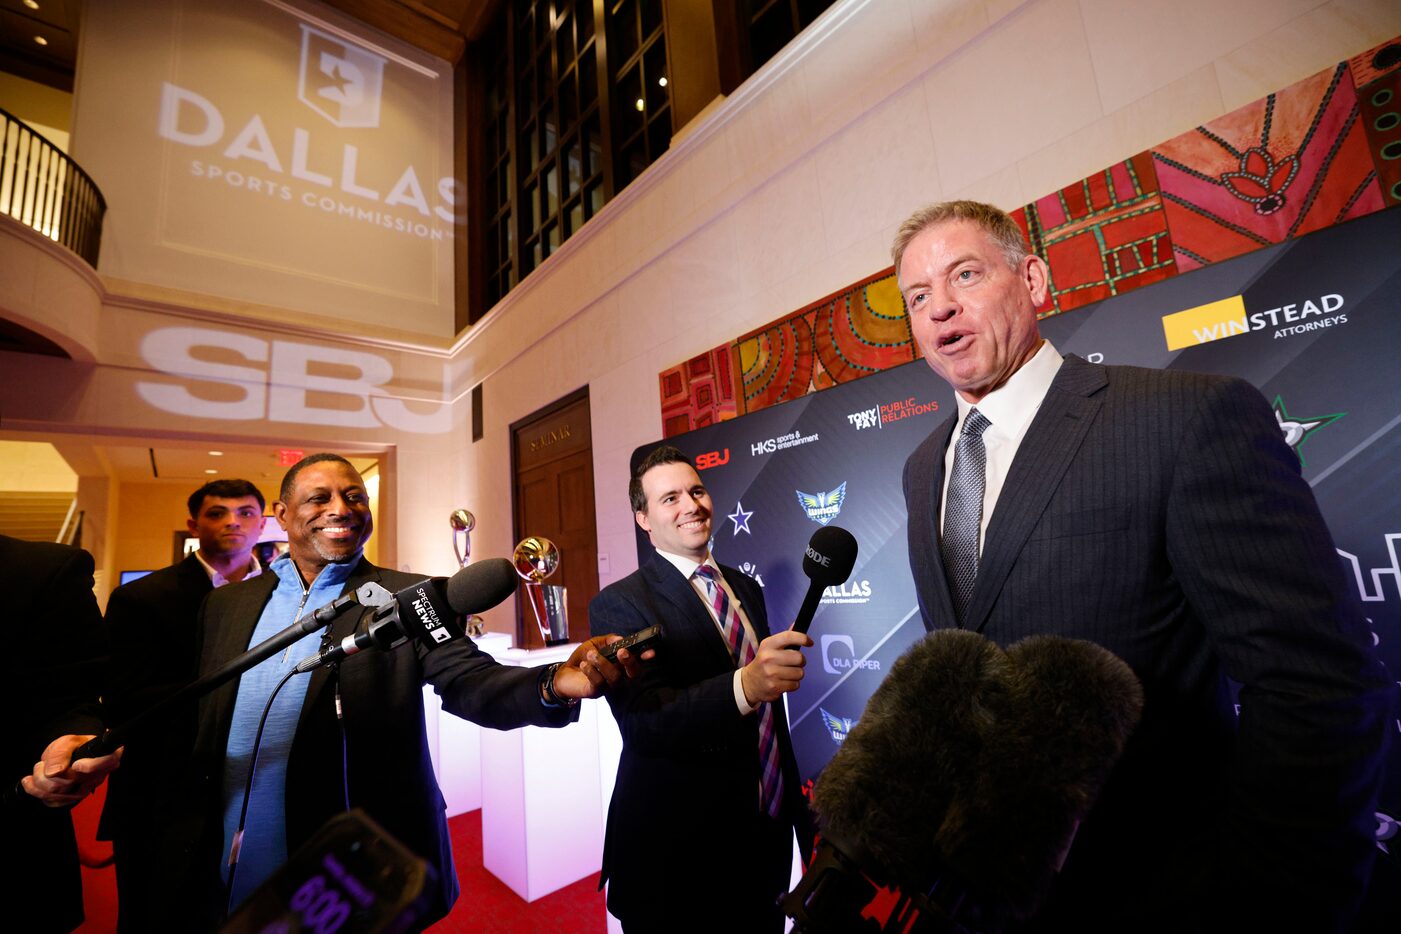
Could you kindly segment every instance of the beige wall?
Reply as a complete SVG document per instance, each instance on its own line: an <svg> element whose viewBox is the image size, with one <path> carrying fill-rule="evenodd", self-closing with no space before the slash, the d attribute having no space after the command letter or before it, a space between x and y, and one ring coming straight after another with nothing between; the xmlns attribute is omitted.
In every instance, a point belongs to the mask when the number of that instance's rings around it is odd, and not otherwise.
<svg viewBox="0 0 1401 934"><path fill-rule="evenodd" d="M8 111L37 131L60 150L67 152L70 135L72 95L68 93L10 74L0 73L0 107Z"/></svg>
<svg viewBox="0 0 1401 934"><path fill-rule="evenodd" d="M600 554L610 557L606 584L636 568L632 520L623 496L631 450L661 436L657 372L762 325L889 265L888 242L904 216L923 203L960 196L988 200L1009 210L1401 33L1401 5L1387 0L1189 0L1167 5L1146 0L964 0L850 0L835 5L809 31L686 133L675 147L497 307L465 341L456 359L463 387L485 378L487 440L464 450L469 503L504 503L508 496L506 425L585 382L591 387ZM483 521L482 546L490 554L509 546L497 515Z"/></svg>
<svg viewBox="0 0 1401 934"><path fill-rule="evenodd" d="M384 466L379 543L385 563L432 573L452 572L449 510L462 505L476 513L475 556L509 555L512 545L508 424L585 384L590 387L600 554L609 557L608 583L635 568L632 519L623 497L631 449L661 436L657 373L889 265L888 242L903 216L923 202L970 196L1013 208L1401 33L1401 5L1388 0L1184 0L1174 5L1118 0L845 0L685 134L675 147L457 342L364 337L356 324L336 338L271 306L244 305L203 295L175 295L107 279L96 365L0 354L0 401L10 426L39 433L66 425L131 437L197 437L375 452ZM235 337L181 357L147 353L146 337L171 328L200 328ZM229 417L160 409L139 386L159 385L191 399L247 404ZM306 361L305 346L380 358L378 384L353 364ZM470 443L468 392L484 383L485 438ZM509 605L488 615L491 629L512 629ZM286 420L288 412L311 412L314 421Z"/></svg>

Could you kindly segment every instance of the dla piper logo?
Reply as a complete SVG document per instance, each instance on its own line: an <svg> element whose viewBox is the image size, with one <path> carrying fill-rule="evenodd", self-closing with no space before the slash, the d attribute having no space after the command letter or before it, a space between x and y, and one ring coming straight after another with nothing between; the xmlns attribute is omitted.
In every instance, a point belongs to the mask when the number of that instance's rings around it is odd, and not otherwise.
<svg viewBox="0 0 1401 934"><path fill-rule="evenodd" d="M833 675L842 675L854 670L880 671L881 666L879 660L858 658L855 653L853 640L849 635L839 634L829 634L821 636L820 645L824 671Z"/></svg>
<svg viewBox="0 0 1401 934"><path fill-rule="evenodd" d="M414 433L437 434L450 429L450 405L438 402L427 415L411 411L403 400L390 397L380 389L394 378L393 368L386 359L366 352L279 340L263 340L249 335L190 327L157 329L147 334L140 346L141 357L153 368L182 382L138 380L135 390L143 400L161 410L179 415L224 420L252 420L371 429L387 426ZM200 383L225 387L216 401L190 389ZM256 367L210 361L209 355L233 353ZM345 403L336 407L313 406L312 398L340 397ZM325 371L352 371L353 376L329 376Z"/></svg>

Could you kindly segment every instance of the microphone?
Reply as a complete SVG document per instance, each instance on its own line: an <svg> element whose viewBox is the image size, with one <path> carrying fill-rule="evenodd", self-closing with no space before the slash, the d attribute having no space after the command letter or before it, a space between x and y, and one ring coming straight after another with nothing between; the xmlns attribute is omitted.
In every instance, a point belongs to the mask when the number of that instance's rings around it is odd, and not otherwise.
<svg viewBox="0 0 1401 934"><path fill-rule="evenodd" d="M897 660L815 785L811 800L827 853L782 904L802 932L849 931L878 884L902 890L901 903L891 918L914 909L932 926L907 930L950 930L941 923L956 921L968 930L995 931L1010 920L1030 918L1040 906L1071 847L1078 826L1092 806L1142 712L1143 696L1139 680L1121 659L1093 643L1046 635L1029 637L1004 650L975 633L947 628L932 633Z"/></svg>
<svg viewBox="0 0 1401 934"><path fill-rule="evenodd" d="M518 580L513 564L509 560L497 558L478 561L460 570L450 578L437 577L425 579L394 594L375 610L367 627L347 636L338 643L303 659L296 665L296 672L303 673L338 661L372 647L388 652L412 638L429 651L466 635L459 618L495 607L514 591Z"/></svg>
<svg viewBox="0 0 1401 934"><path fill-rule="evenodd" d="M826 587L843 584L851 574L858 552L857 542L851 533L840 527L828 525L819 528L812 536L805 550L803 561L803 572L812 580L792 627L795 631L806 633L816 612L822 593Z"/></svg>

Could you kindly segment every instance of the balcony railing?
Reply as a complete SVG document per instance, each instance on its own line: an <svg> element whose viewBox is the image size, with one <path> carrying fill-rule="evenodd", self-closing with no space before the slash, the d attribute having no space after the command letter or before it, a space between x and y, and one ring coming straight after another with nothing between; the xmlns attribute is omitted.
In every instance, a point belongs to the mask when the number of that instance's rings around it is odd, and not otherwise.
<svg viewBox="0 0 1401 934"><path fill-rule="evenodd" d="M105 205L104 198L90 177L65 154L27 125L0 108L0 211L69 248L95 268L97 264Z"/></svg>

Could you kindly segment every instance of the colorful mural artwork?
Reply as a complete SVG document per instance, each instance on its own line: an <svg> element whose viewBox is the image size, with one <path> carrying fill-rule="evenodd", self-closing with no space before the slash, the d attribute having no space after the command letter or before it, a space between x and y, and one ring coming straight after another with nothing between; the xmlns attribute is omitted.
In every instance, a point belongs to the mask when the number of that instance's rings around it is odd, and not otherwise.
<svg viewBox="0 0 1401 934"><path fill-rule="evenodd" d="M1400 36L1013 211L1030 244L1050 264L1052 293L1039 314L1046 317L1087 306L1193 269L1238 256L1401 203L1401 40ZM918 357L892 268L888 269L660 374L664 430L667 437L865 377Z"/></svg>

